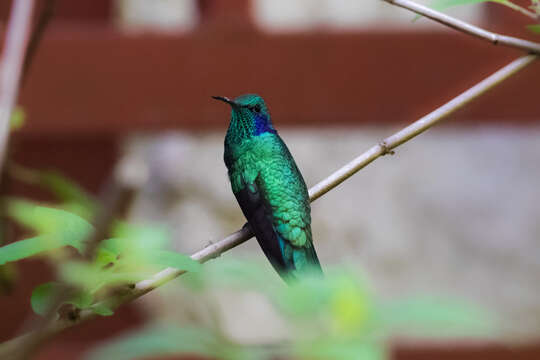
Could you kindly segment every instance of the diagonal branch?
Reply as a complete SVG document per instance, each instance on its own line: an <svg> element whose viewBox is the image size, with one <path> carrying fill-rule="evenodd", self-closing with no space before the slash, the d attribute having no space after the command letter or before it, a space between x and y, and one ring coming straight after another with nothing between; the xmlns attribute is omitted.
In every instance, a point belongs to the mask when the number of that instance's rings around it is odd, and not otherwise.
<svg viewBox="0 0 540 360"><path fill-rule="evenodd" d="M380 157L390 153L395 148L427 130L444 118L486 92L533 62L537 57L533 55L528 55L517 59L439 108L377 144L350 162L310 189L310 200L314 201L337 186L367 165ZM173 268L167 268L148 279L137 283L134 288L123 295L114 297L104 300L102 304L114 308L138 298L148 293L171 280L185 273L185 271ZM245 227L215 243L208 246L191 256L195 260L203 263L216 257L250 239L253 235L249 227ZM43 336L51 336L65 329L96 317L91 310L82 310L76 319L62 318L46 325L42 330ZM29 333L4 343L0 345L0 358L6 358L26 343Z"/></svg>
<svg viewBox="0 0 540 360"><path fill-rule="evenodd" d="M381 0L390 4L415 12L415 13L426 17L472 36L488 41L495 45L501 45L519 49L530 53L540 55L540 44L522 39L495 33L486 30L432 9L409 0Z"/></svg>

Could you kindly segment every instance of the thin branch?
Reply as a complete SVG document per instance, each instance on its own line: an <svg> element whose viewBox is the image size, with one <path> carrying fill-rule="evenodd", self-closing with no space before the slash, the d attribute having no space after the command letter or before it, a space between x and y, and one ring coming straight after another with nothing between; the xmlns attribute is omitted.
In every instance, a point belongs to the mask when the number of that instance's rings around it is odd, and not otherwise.
<svg viewBox="0 0 540 360"><path fill-rule="evenodd" d="M510 1L505 1L501 3L501 4L510 8L534 20L540 20L540 14L538 14L525 8L514 3Z"/></svg>
<svg viewBox="0 0 540 360"><path fill-rule="evenodd" d="M519 49L534 54L540 55L540 44L533 42L509 36L497 34L483 29L445 14L409 0L381 0L391 4L409 10L455 29L478 38L486 40L495 45L501 45Z"/></svg>
<svg viewBox="0 0 540 360"><path fill-rule="evenodd" d="M536 55L526 55L515 60L498 71L442 106L374 146L364 153L310 189L310 197L312 201L318 198L336 186L379 157L391 153L393 149L425 131L436 124L445 117L469 103L469 102L483 94L498 84L524 68L538 58Z"/></svg>
<svg viewBox="0 0 540 360"><path fill-rule="evenodd" d="M343 182L364 167L379 157L392 153L392 150L430 128L444 118L532 63L537 57L533 55L529 55L517 59L439 108L374 146L361 155L350 162L310 189L310 200L314 201ZM120 296L113 297L102 301L103 305L114 308L138 298L148 293L184 273L185 271L173 268L167 268L148 279L138 282L133 289ZM253 235L249 227L245 227L217 242L206 247L191 256L192 259L203 263L216 257L250 239ZM61 318L42 329L42 333L51 336L67 328L96 317L91 310L82 310L77 318L73 319ZM27 334L3 343L0 347L0 358L3 358L22 346L29 335Z"/></svg>
<svg viewBox="0 0 540 360"><path fill-rule="evenodd" d="M17 100L20 83L20 78L24 60L27 41L31 29L32 21L32 15L34 7L34 0L14 0L12 6L2 58L0 64L0 170L4 161L8 138L11 115Z"/></svg>

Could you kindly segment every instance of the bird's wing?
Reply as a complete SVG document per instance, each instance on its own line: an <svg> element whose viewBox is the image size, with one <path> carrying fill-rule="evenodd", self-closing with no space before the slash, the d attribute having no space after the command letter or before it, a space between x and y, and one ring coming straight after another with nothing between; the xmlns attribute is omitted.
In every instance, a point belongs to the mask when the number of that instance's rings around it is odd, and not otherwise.
<svg viewBox="0 0 540 360"><path fill-rule="evenodd" d="M278 273L286 280L295 276L296 271L312 270L322 273L318 259L311 240L311 230L308 223L305 228L299 229L307 239L302 245L297 245L292 241L290 230L276 225L276 219L272 213L272 209L266 198L262 189L261 179L258 175L253 182L244 182L243 189L235 193L238 202L254 233L264 253Z"/></svg>
<svg viewBox="0 0 540 360"><path fill-rule="evenodd" d="M278 236L273 225L272 210L270 205L262 192L259 183L259 176L257 176L252 183L244 181L244 185L241 190L236 192L235 196L259 243L264 253L278 273L281 275L288 270L284 259Z"/></svg>

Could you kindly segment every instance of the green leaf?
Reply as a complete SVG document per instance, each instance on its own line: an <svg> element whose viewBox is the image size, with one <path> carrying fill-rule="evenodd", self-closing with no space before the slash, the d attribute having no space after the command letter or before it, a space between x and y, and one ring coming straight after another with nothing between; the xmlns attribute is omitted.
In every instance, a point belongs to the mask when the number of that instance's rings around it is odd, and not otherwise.
<svg viewBox="0 0 540 360"><path fill-rule="evenodd" d="M195 261L188 256L183 254L171 251L160 250L158 251L153 251L149 253L149 261L157 265L162 265L167 267L171 267L191 272L195 272L201 270L201 265L199 262Z"/></svg>
<svg viewBox="0 0 540 360"><path fill-rule="evenodd" d="M328 338L319 339L305 343L300 343L297 347L296 351L298 358L307 359L319 359L362 360L384 360L389 358L385 348L378 343L374 342L365 342L355 338L349 339L338 337L326 337Z"/></svg>
<svg viewBox="0 0 540 360"><path fill-rule="evenodd" d="M85 309L90 307L93 301L93 296L87 291L83 290L79 290L68 300L64 302L70 304L71 304L80 309Z"/></svg>
<svg viewBox="0 0 540 360"><path fill-rule="evenodd" d="M168 230L162 226L153 225L149 226L128 224L120 221L114 228L114 239L110 240L116 243L116 250L121 251L128 247L133 250L141 251L145 252L151 249L161 249L168 245L170 241Z"/></svg>
<svg viewBox="0 0 540 360"><path fill-rule="evenodd" d="M64 290L65 296L70 291L71 293L68 299L62 303L66 304L71 304L77 308L81 309L85 309L91 306L93 299L92 295L88 292L80 289L74 292L69 290L65 285L57 282L49 282L37 286L33 291L31 297L31 306L34 312L42 316L46 314L58 299L59 294Z"/></svg>
<svg viewBox="0 0 540 360"><path fill-rule="evenodd" d="M117 223L113 232L114 237L101 242L101 247L112 253L120 256L122 265L126 271L140 270L154 263L151 254L161 250L169 241L168 231L162 226L143 226L139 225L135 226L125 223Z"/></svg>
<svg viewBox="0 0 540 360"><path fill-rule="evenodd" d="M173 267L179 269L194 272L200 270L200 264L186 255L171 251L163 250L163 247L169 243L169 235L167 229L162 226L145 226L137 225L135 226L124 223L120 223L115 226L114 238L107 239L101 242L101 248L110 253L115 255L119 258L114 262L116 266L127 272L146 270L156 270L157 266Z"/></svg>
<svg viewBox="0 0 540 360"><path fill-rule="evenodd" d="M62 280L70 284L87 289L92 293L94 293L105 286L112 286L130 284L135 283L146 278L149 274L141 271L137 272L127 272L113 271L113 269L103 269L103 267L96 264L92 264L85 262L80 262L72 261L61 264L59 270L59 275Z"/></svg>
<svg viewBox="0 0 540 360"><path fill-rule="evenodd" d="M21 200L9 200L6 205L8 215L20 223L34 230L40 234L45 234L58 236L61 244L73 246L81 251L83 246L82 242L89 234L93 227L85 220L78 216L67 211L49 207L39 206L27 201Z"/></svg>
<svg viewBox="0 0 540 360"><path fill-rule="evenodd" d="M38 206L26 201L16 200L12 200L7 202L7 211L8 215L24 225L33 229L38 232L40 236L22 240L0 247L0 265L10 261L15 261L65 246L72 246L82 253L84 246L84 241L92 230L92 226L86 221L78 216L62 210Z"/></svg>
<svg viewBox="0 0 540 360"><path fill-rule="evenodd" d="M0 248L0 265L26 258L51 250L61 247L62 245L57 238L48 236L41 236L18 241L1 247Z"/></svg>
<svg viewBox="0 0 540 360"><path fill-rule="evenodd" d="M97 253L95 262L97 266L106 267L111 266L109 265L114 265L118 258L118 255L113 252L108 250L108 249L101 247L97 248Z"/></svg>
<svg viewBox="0 0 540 360"><path fill-rule="evenodd" d="M540 24L534 24L532 25L527 25L527 29L532 32L535 33L540 34Z"/></svg>
<svg viewBox="0 0 540 360"><path fill-rule="evenodd" d="M32 293L31 298L31 306L33 310L36 314L44 316L50 309L54 304L56 298L61 290L61 284L54 282L50 282L39 285L35 288Z"/></svg>
<svg viewBox="0 0 540 360"><path fill-rule="evenodd" d="M65 204L61 205L67 210L71 211L90 221L99 207L97 201L76 183L56 171L42 171L39 175L39 184L53 193Z"/></svg>
<svg viewBox="0 0 540 360"><path fill-rule="evenodd" d="M26 115L24 109L21 107L17 106L14 110L11 115L10 122L10 128L12 131L20 129L24 124L25 123Z"/></svg>
<svg viewBox="0 0 540 360"><path fill-rule="evenodd" d="M103 304L96 304L91 307L91 309L92 311L97 314L101 316L110 316L114 314L113 310Z"/></svg>

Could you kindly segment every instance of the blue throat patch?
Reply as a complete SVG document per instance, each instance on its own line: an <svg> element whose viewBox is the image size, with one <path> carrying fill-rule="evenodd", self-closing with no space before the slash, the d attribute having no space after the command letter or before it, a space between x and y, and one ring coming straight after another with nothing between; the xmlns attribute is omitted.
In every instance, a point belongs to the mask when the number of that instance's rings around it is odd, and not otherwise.
<svg viewBox="0 0 540 360"><path fill-rule="evenodd" d="M255 135L257 136L262 134L268 132L276 134L276 130L272 127L266 116L259 114L255 116Z"/></svg>

